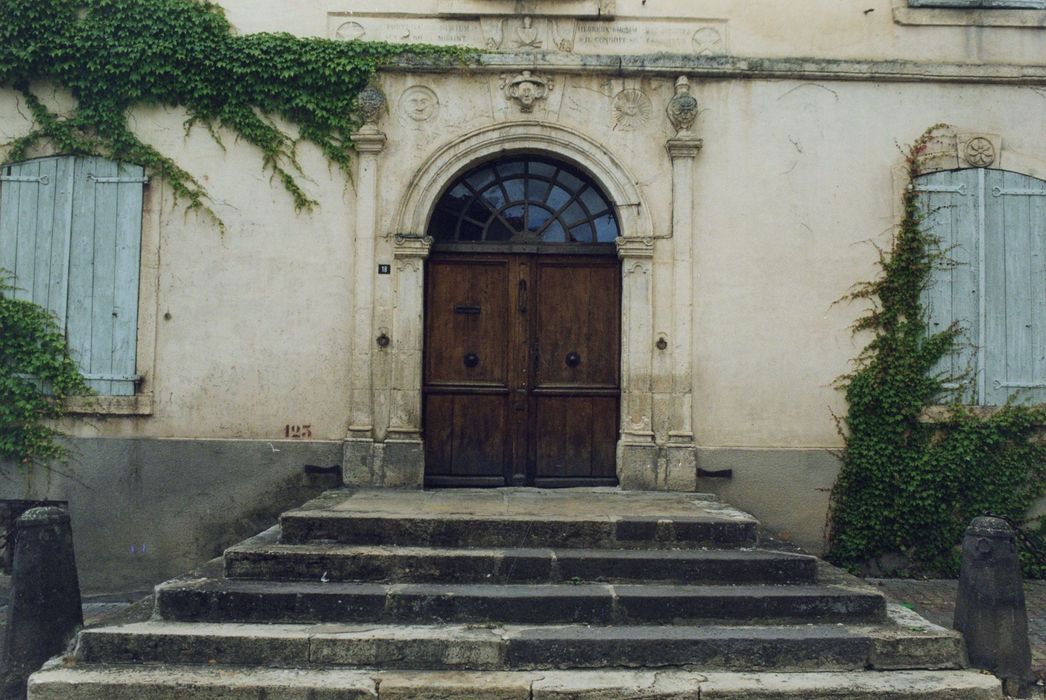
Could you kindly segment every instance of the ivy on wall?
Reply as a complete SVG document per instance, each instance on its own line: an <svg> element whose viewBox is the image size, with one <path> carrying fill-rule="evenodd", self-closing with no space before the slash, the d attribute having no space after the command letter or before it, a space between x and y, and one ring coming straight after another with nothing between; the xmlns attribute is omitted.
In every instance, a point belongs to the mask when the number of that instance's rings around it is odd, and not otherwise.
<svg viewBox="0 0 1046 700"><path fill-rule="evenodd" d="M936 266L949 266L948 251L940 249L938 240L924 230L916 191L908 186L903 194L903 217L889 252L881 253L879 278L857 286L846 299L871 303L871 310L854 323L854 333L870 333L872 338L857 359L855 371L839 380L849 406L842 423L845 442L841 472L832 492L828 531L829 559L854 570L884 554L902 553L910 563L909 574L957 575L962 536L972 518L990 512L1026 524L1028 538L1043 540L1046 517L1024 522L1029 507L1046 492L1046 443L1042 439L1046 407L1008 404L986 415L958 403L958 394L945 388L957 378L940 376L933 369L961 337L962 329L954 325L939 333L930 333L921 299ZM911 148L907 157L909 184L920 174L920 166L943 124L927 131ZM926 407L941 403L944 396L954 401L944 422L926 421ZM1046 565L1027 551L1021 552L1026 575L1046 578Z"/></svg>
<svg viewBox="0 0 1046 700"><path fill-rule="evenodd" d="M46 421L63 416L66 397L91 393L69 354L65 337L54 315L37 304L13 298L14 287L7 282L8 273L0 268L0 396L0 460L11 460L28 468L64 456L64 450L55 440L58 434Z"/></svg>
<svg viewBox="0 0 1046 700"><path fill-rule="evenodd" d="M183 107L188 115L186 130L200 124L221 144L223 130L261 150L264 167L285 187L299 210L316 205L297 183L301 170L295 151L300 140L315 144L333 165L348 173L352 148L351 134L362 124L355 100L380 65L405 54L459 61L468 51L455 48L302 38L280 33L236 35L218 5L202 0L0 0L0 85L21 91L35 125L29 133L7 144L6 159L21 160L41 141L48 141L60 153L97 155L141 165L168 180L176 197L185 201L190 209L209 211L205 187L174 160L137 137L129 122L129 111L136 106L162 105ZM69 114L57 114L42 103L34 90L46 83L70 90L77 104ZM293 136L277 120L296 126Z"/></svg>

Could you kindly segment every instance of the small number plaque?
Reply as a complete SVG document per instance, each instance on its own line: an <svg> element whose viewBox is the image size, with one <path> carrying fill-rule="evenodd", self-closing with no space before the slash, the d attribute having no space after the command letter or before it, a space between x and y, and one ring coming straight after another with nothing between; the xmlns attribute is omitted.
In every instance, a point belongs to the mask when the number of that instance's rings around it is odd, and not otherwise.
<svg viewBox="0 0 1046 700"><path fill-rule="evenodd" d="M378 275L387 275L391 274L391 264L378 264Z"/></svg>

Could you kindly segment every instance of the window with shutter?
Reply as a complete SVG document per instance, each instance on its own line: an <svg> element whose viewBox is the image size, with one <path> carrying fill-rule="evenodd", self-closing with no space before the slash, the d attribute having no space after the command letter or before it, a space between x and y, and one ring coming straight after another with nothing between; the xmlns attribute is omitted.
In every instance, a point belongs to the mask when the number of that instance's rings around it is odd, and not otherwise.
<svg viewBox="0 0 1046 700"><path fill-rule="evenodd" d="M135 393L140 253L144 173L140 166L118 164L101 158L62 156L5 165L0 176L0 267L14 274L17 297L35 302L53 311L66 332L73 356L91 387L101 395L128 396Z"/></svg>
<svg viewBox="0 0 1046 700"><path fill-rule="evenodd" d="M965 338L952 355L943 360L937 371L952 377L968 372L974 377L973 388L977 404L999 405L1012 398L1023 402L1046 403L1046 182L1020 173L980 169L968 169L927 174L915 182L925 216L926 230L940 239L941 247L950 263L935 271L924 297L931 331L941 330L955 320L964 328Z"/></svg>

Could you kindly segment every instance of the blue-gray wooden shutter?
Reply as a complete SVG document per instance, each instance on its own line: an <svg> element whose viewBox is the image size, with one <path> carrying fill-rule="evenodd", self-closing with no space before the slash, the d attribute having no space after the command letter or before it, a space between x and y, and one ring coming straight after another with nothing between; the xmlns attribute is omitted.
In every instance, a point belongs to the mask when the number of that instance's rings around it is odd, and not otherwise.
<svg viewBox="0 0 1046 700"><path fill-rule="evenodd" d="M977 171L968 169L933 173L920 177L915 184L923 217L923 229L937 238L943 259L940 265L933 271L930 282L923 295L923 303L927 311L930 333L944 331L953 321L959 323L963 332L953 352L943 359L933 371L947 378L972 380L978 371L977 350L981 337L981 316L979 307L980 271L979 226L979 201L981 197ZM971 390L963 398L976 399Z"/></svg>
<svg viewBox="0 0 1046 700"><path fill-rule="evenodd" d="M92 157L75 159L69 275L69 296L66 328L71 351L91 387L101 395L133 395L136 377L136 344L140 254L140 238L144 175L142 167Z"/></svg>
<svg viewBox="0 0 1046 700"><path fill-rule="evenodd" d="M985 257L986 267L985 381L986 387L985 404L1003 404L1011 395L1021 402L1046 403L1046 182L1026 175L1002 171L987 171L985 187L986 217Z"/></svg>
<svg viewBox="0 0 1046 700"><path fill-rule="evenodd" d="M14 275L14 297L36 303L50 310L58 317L59 325L64 328L67 308L67 292L73 189L73 158L55 157L5 165L0 173L0 267Z"/></svg>

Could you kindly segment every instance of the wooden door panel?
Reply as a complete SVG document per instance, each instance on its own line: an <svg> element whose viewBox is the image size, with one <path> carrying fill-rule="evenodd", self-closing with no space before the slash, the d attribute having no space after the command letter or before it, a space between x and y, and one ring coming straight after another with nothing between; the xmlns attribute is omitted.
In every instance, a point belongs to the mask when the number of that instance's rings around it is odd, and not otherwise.
<svg viewBox="0 0 1046 700"><path fill-rule="evenodd" d="M462 477L483 477L503 482L508 432L507 410L508 396L504 395L437 394L426 396L426 469L429 476Z"/></svg>
<svg viewBox="0 0 1046 700"><path fill-rule="evenodd" d="M502 256L495 258L436 259L429 263L428 272L430 278L426 320L428 336L428 351L426 357L426 383L431 384L494 384L504 387L508 384L507 344L509 333L509 260ZM474 365L465 358L470 355L474 356Z"/></svg>
<svg viewBox="0 0 1046 700"><path fill-rule="evenodd" d="M534 476L536 481L564 479L613 480L616 474L615 460L618 420L618 398L612 397L565 396L536 396L533 401L534 421Z"/></svg>
<svg viewBox="0 0 1046 700"><path fill-rule="evenodd" d="M616 260L554 258L546 259L538 257L536 264L538 305L535 335L537 354L535 390L548 386L584 388L617 388L619 372L619 268Z"/></svg>

